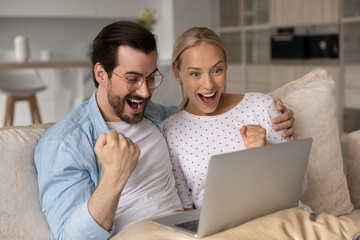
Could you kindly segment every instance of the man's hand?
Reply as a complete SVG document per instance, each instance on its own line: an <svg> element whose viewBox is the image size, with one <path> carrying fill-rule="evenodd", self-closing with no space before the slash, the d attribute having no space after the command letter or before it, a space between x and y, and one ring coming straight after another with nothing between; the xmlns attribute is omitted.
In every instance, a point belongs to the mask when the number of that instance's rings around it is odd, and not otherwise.
<svg viewBox="0 0 360 240"><path fill-rule="evenodd" d="M88 207L90 214L99 225L106 230L109 231L113 223L115 214L122 191L126 183L136 167L140 154L140 150L137 145L123 135L118 133L114 129L107 134L101 133L95 145L94 150L98 157L103 169L103 174L98 185L90 198L88 202Z"/></svg>
<svg viewBox="0 0 360 240"><path fill-rule="evenodd" d="M265 141L266 135L266 130L260 126L258 125L245 125L247 126L243 126L240 130L240 132L244 141L245 145L247 149L251 148L260 147L266 145L266 139Z"/></svg>
<svg viewBox="0 0 360 240"><path fill-rule="evenodd" d="M132 142L132 140L126 137L122 134L112 130L107 134L101 133L95 145L94 149L102 165L103 169L103 175L105 175L116 183L117 183L117 187L123 187L136 167L140 154L140 150L136 144Z"/></svg>
<svg viewBox="0 0 360 240"><path fill-rule="evenodd" d="M272 123L276 125L272 128L276 131L284 129L286 131L281 136L285 138L289 137L291 141L292 140L294 139L294 129L293 125L295 121L294 115L293 111L285 107L280 99L276 98L274 99L276 107L276 110L280 111L283 113L281 115L273 119L272 118Z"/></svg>

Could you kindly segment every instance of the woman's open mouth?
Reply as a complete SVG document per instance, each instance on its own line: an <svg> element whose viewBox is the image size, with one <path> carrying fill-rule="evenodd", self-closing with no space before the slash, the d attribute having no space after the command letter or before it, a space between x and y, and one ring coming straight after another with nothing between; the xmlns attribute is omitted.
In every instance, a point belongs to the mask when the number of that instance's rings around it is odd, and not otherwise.
<svg viewBox="0 0 360 240"><path fill-rule="evenodd" d="M215 92L204 94L198 94L198 95L200 98L202 102L205 106L211 106L215 103L217 92L216 90Z"/></svg>

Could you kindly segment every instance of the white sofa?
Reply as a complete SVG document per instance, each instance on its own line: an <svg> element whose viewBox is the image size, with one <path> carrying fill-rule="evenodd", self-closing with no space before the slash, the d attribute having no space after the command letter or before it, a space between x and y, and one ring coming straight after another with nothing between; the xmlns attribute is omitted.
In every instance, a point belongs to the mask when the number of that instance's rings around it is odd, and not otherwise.
<svg viewBox="0 0 360 240"><path fill-rule="evenodd" d="M315 221L311 219L307 213L298 208L289 209L259 218L229 230L210 236L204 239L332 239L355 239L360 233L360 130L350 134L347 143L347 180L344 171L335 108L334 81L324 69L316 69L301 78L286 85L269 94L274 97L280 97L295 113L296 138L312 137L314 139L307 171L308 181L308 188L301 200L319 214ZM38 199L37 177L33 157L34 150L40 137L53 123L20 127L10 127L0 129L0 141L1 145L0 156L1 160L0 175L0 239L50 239L49 229L45 218L41 211ZM112 239L191 239L193 238L166 229L152 223L147 219L128 227Z"/></svg>

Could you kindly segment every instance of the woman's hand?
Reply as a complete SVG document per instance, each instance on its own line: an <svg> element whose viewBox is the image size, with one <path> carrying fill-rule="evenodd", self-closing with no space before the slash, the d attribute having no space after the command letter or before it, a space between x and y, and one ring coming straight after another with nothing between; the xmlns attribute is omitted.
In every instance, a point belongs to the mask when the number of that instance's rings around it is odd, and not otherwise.
<svg viewBox="0 0 360 240"><path fill-rule="evenodd" d="M246 125L241 128L240 131L241 134L244 142L247 149L252 148L254 148L264 146L266 145L266 130L260 126L258 125Z"/></svg>
<svg viewBox="0 0 360 240"><path fill-rule="evenodd" d="M293 125L295 121L294 114L294 112L290 109L286 108L283 103L278 97L274 99L276 107L276 110L280 111L283 113L281 115L277 117L272 119L272 123L276 125L272 128L276 131L285 129L284 130L286 131L282 134L283 139L289 137L291 141L292 140L294 139L294 129Z"/></svg>

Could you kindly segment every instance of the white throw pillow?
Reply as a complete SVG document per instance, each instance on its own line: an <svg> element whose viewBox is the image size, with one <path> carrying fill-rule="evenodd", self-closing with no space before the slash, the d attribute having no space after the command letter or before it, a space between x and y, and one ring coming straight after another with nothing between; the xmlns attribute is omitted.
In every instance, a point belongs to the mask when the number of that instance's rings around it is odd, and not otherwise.
<svg viewBox="0 0 360 240"><path fill-rule="evenodd" d="M295 114L295 138L299 139L309 137L313 137L313 143L307 170L308 186L307 190L302 197L302 201L313 209L317 213L325 212L337 215L349 214L354 208L351 202L349 191L345 175L343 169L343 161L339 136L339 131L337 122L336 105L334 86L334 81L327 71L321 68L318 68L302 77L283 86L268 95L282 99L286 106L293 110Z"/></svg>

